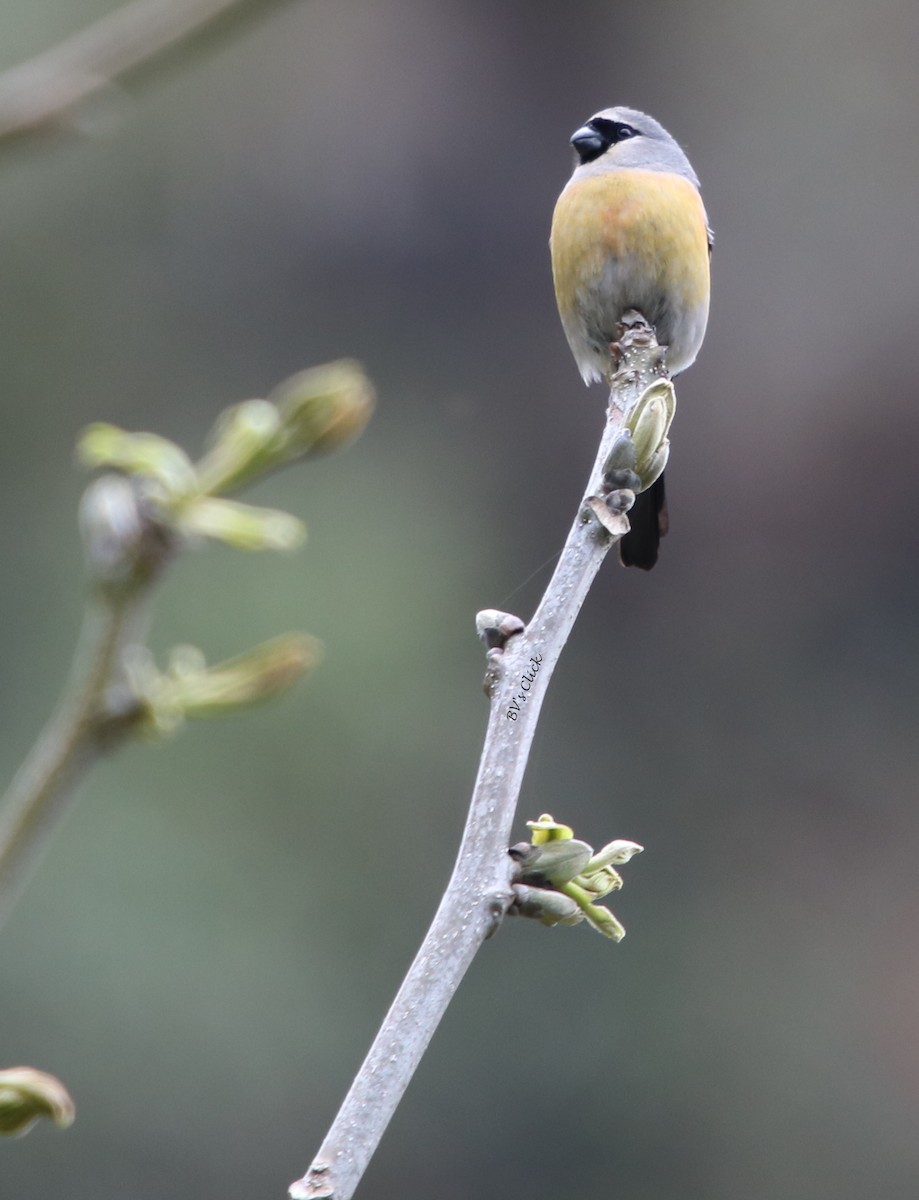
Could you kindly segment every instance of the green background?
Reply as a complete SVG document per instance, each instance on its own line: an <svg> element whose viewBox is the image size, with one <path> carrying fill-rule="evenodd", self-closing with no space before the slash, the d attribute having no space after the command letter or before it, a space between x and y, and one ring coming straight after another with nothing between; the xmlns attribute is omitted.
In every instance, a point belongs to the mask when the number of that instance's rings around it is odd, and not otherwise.
<svg viewBox="0 0 919 1200"><path fill-rule="evenodd" d="M309 1162L425 929L452 864L487 717L474 612L494 605L530 615L577 506L602 422L604 391L582 387L555 315L546 244L552 205L570 170L569 134L599 107L622 102L653 112L684 145L700 176L716 236L712 322L700 360L681 380L670 468L671 532L651 576L605 564L551 686L523 790L519 823L549 809L595 845L619 836L645 843L613 905L629 932L618 948L587 932L509 922L475 961L365 1179L363 1197L629 1196L631 1200L897 1200L919 1193L919 892L916 332L919 316L919 10L913 0L777 0L526 3L522 0L308 0L272 9L196 56L104 97L81 114L82 135L34 140L0 154L0 756L11 775L58 695L80 619L83 582L74 511L84 482L71 461L76 434L91 419L158 431L196 450L221 407L265 392L288 372L346 354L362 360L379 388L379 409L364 438L345 454L291 471L249 494L307 519L310 543L289 559L209 549L176 565L157 599L154 646L195 642L213 661L289 628L321 636L327 659L313 678L270 708L189 728L167 745L128 748L93 772L2 938L0 1059L57 1072L77 1099L77 1124L0 1146L0 1195L88 1200L247 1200L278 1197ZM14 65L116 6L89 0L8 0L0 5L0 65Z"/></svg>

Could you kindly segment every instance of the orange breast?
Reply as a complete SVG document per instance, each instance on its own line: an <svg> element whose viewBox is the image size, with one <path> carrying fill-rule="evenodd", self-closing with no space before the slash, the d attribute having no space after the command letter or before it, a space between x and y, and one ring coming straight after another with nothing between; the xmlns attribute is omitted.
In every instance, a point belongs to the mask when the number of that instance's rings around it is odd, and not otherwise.
<svg viewBox="0 0 919 1200"><path fill-rule="evenodd" d="M672 174L630 168L586 174L571 181L560 195L553 219L551 242L553 269L560 308L570 308L583 288L594 289L603 278L610 278L610 262L621 264L616 276L625 288L643 288L665 293L670 301L684 306L706 303L709 289L708 245L705 211L696 188L687 180Z"/></svg>

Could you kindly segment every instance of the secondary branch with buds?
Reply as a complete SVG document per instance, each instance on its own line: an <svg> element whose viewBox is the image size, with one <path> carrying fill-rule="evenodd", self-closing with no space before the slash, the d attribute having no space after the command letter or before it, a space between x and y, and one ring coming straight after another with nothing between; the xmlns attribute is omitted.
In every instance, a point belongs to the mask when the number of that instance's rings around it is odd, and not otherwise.
<svg viewBox="0 0 919 1200"><path fill-rule="evenodd" d="M244 550L287 550L299 545L305 535L301 521L286 513L239 503L227 495L281 466L343 446L362 431L374 404L372 388L357 364L345 361L297 374L279 385L268 399L250 400L225 411L215 427L208 452L195 464L177 445L150 433L128 433L109 425L94 425L83 434L78 451L86 466L109 469L86 489L80 513L90 584L86 618L72 676L58 710L24 762L0 804L0 924L4 920L81 777L98 756L136 734L170 734L186 718L218 714L247 705L283 690L319 660L319 641L304 634L284 634L218 666L207 667L199 650L177 647L165 672L157 669L144 645L151 591L178 553L210 537Z"/></svg>
<svg viewBox="0 0 919 1200"><path fill-rule="evenodd" d="M248 400L223 412L213 430L209 450L195 463L177 445L153 434L126 432L104 423L88 428L78 450L85 466L108 469L84 493L80 514L90 586L86 617L73 671L58 708L0 801L0 924L4 921L84 774L100 755L137 734L168 735L190 717L220 715L279 693L310 669L320 657L320 642L302 633L279 636L219 665L208 668L200 651L188 645L174 649L166 671L158 671L145 644L151 593L166 567L180 552L210 537L244 550L293 549L306 535L301 522L287 513L238 503L227 495L278 468L343 446L362 432L374 405L373 388L357 364L345 360L302 372L282 382L267 399ZM0 1069L0 1135L20 1135L43 1117L64 1128L74 1120L74 1106L62 1082L32 1066Z"/></svg>
<svg viewBox="0 0 919 1200"><path fill-rule="evenodd" d="M539 858L538 850L507 854L513 819L532 740L550 678L592 582L608 550L629 530L625 514L635 495L663 470L674 397L652 329L637 313L625 314L615 349L619 365L612 378L607 419L587 489L550 582L533 618L527 625L511 615L490 610L479 615L479 631L489 648L486 684L490 708L484 748L456 864L429 931L327 1135L305 1176L290 1186L292 1200L350 1200L449 1003L477 951L510 910L536 916L548 924L576 920L579 912L615 941L623 932L613 916L590 901L606 892L592 889L591 865L599 874L637 850L633 843L613 843L605 857L575 852L576 863L561 875L562 887L540 894L541 873L521 871L521 859ZM554 835L543 829L534 846Z"/></svg>

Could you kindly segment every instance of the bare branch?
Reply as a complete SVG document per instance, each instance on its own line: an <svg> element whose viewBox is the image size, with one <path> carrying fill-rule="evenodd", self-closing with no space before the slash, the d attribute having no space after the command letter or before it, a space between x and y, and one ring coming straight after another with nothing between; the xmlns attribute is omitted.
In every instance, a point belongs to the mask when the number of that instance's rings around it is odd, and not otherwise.
<svg viewBox="0 0 919 1200"><path fill-rule="evenodd" d="M57 128L68 121L79 104L157 57L193 37L206 26L240 9L276 5L283 0L134 0L34 58L0 74L0 141Z"/></svg>
<svg viewBox="0 0 919 1200"><path fill-rule="evenodd" d="M634 313L634 320L624 318L620 368L613 378L608 417L588 487L554 573L536 613L524 631L510 634L505 648L489 652L490 713L480 766L454 871L428 933L314 1161L304 1177L290 1186L292 1200L350 1200L459 983L484 940L496 930L512 899L511 882L512 862L507 852L516 805L542 702L551 676L591 584L609 548L628 530L628 520L607 508L602 523L595 513L602 502L604 467L627 416L649 383L661 374L660 352L650 327ZM521 690L521 680L536 658L540 668L530 688Z"/></svg>

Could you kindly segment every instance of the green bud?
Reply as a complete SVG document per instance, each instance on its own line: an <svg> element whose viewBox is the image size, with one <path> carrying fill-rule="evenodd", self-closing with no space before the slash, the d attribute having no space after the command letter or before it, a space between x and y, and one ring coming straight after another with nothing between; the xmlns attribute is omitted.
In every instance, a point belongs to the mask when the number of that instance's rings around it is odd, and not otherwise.
<svg viewBox="0 0 919 1200"><path fill-rule="evenodd" d="M634 428L634 443L636 455L636 471L640 474L652 454L656 452L667 431L667 415L665 406L659 398L643 395L629 419Z"/></svg>
<svg viewBox="0 0 919 1200"><path fill-rule="evenodd" d="M640 490L647 490L660 476L663 472L669 459L670 443L668 439L664 439L655 453L651 455L645 468L641 480L642 486Z"/></svg>
<svg viewBox="0 0 919 1200"><path fill-rule="evenodd" d="M191 647L178 647L173 652L168 670L149 687L147 697L154 725L168 729L170 723L185 717L207 717L234 711L271 698L288 689L292 684L316 665L321 657L321 645L317 639L305 635L289 634L270 640L235 658L208 668L199 650Z"/></svg>
<svg viewBox="0 0 919 1200"><path fill-rule="evenodd" d="M542 814L537 821L529 821L525 823L532 832L531 841L535 846L554 840L564 840L574 837L572 828L556 822L551 814Z"/></svg>
<svg viewBox="0 0 919 1200"><path fill-rule="evenodd" d="M526 823L532 831L530 843L520 842L510 848L509 853L516 865L513 885L516 910L539 918L547 924L574 924L583 919L605 936L618 943L626 932L618 919L597 901L622 887L622 878L612 864L623 864L643 849L639 844L624 840L612 841L595 854L587 843L574 838L571 828L560 824L549 814L543 814L538 820ZM546 896L562 895L569 903L565 905L554 899L546 902L539 894ZM572 905L578 915L558 916L562 911L572 913ZM553 913L552 919L545 919L544 913Z"/></svg>
<svg viewBox="0 0 919 1200"><path fill-rule="evenodd" d="M618 943L625 937L626 930L610 910L601 905L588 905L582 909L584 917L593 928L605 936Z"/></svg>
<svg viewBox="0 0 919 1200"><path fill-rule="evenodd" d="M619 942L625 935L625 929L610 911L603 906L594 903L591 894L572 881L563 885L560 890L567 896L577 903L584 917L593 928L613 940Z"/></svg>
<svg viewBox="0 0 919 1200"><path fill-rule="evenodd" d="M622 877L611 867L605 867L589 873L586 869L573 880L579 886L592 896L594 900L598 900L615 890L619 890L623 884Z"/></svg>
<svg viewBox="0 0 919 1200"><path fill-rule="evenodd" d="M512 884L515 899L511 911L519 915L540 920L544 925L575 924L583 919L583 913L575 901L557 891L528 886L523 884Z"/></svg>
<svg viewBox="0 0 919 1200"><path fill-rule="evenodd" d="M281 417L275 405L266 399L252 399L230 407L221 414L211 434L211 447L197 465L198 487L201 494L216 495L231 491L275 466L279 457L283 460L283 434Z"/></svg>
<svg viewBox="0 0 919 1200"><path fill-rule="evenodd" d="M77 454L80 462L91 469L102 467L114 468L130 475L140 475L155 479L162 487L169 498L182 497L195 489L196 475L191 461L181 448L174 443L157 435L146 433L129 433L109 424L97 423L84 430L77 444Z"/></svg>
<svg viewBox="0 0 919 1200"><path fill-rule="evenodd" d="M585 868L585 874L590 873L611 864L622 865L630 861L633 856L643 851L644 847L639 844L625 840L617 840L608 844L595 853Z"/></svg>
<svg viewBox="0 0 919 1200"><path fill-rule="evenodd" d="M577 839L553 840L535 847L536 853L527 857L527 861L521 864L520 880L525 883L543 887L557 887L573 879L582 872L592 853L591 847Z"/></svg>
<svg viewBox="0 0 919 1200"><path fill-rule="evenodd" d="M371 384L360 366L352 360L340 361L303 371L285 380L270 393L269 399L276 404L281 418L284 451L287 459L326 453L342 447L356 438L366 426L375 404L375 395Z"/></svg>
<svg viewBox="0 0 919 1200"><path fill-rule="evenodd" d="M667 436L675 411L676 400L675 391L669 380L659 379L646 388L630 412L626 424L631 433L636 457L634 468L642 482L642 491L650 486L663 470L667 454Z"/></svg>
<svg viewBox="0 0 919 1200"><path fill-rule="evenodd" d="M291 550L302 544L306 536L305 526L299 519L283 511L248 505L229 499L200 496L183 506L176 522L184 533L205 536L244 550Z"/></svg>
<svg viewBox="0 0 919 1200"><path fill-rule="evenodd" d="M60 1128L66 1128L73 1123L75 1113L73 1101L61 1082L52 1075L27 1067L18 1067L0 1071L0 1135L23 1135L41 1117L48 1117Z"/></svg>

